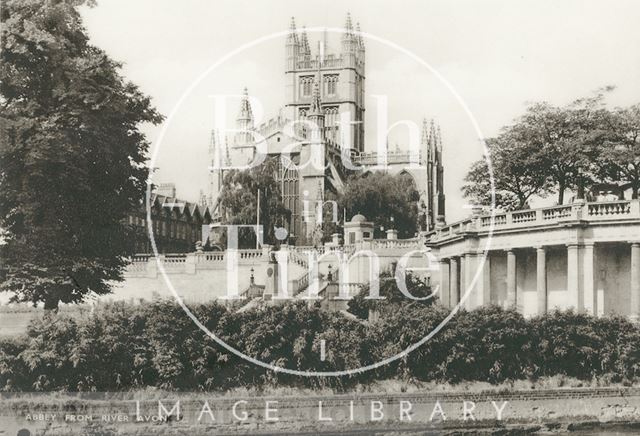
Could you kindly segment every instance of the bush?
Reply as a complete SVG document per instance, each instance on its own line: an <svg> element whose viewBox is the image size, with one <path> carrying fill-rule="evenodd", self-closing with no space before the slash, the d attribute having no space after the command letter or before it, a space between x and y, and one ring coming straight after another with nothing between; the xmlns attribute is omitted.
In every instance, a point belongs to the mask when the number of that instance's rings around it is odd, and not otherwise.
<svg viewBox="0 0 640 436"><path fill-rule="evenodd" d="M531 339L531 326L516 310L504 310L497 306L486 306L470 312L462 312L447 326L440 341L448 345L448 351L442 364L440 377L442 380L456 382L463 380L484 381L492 383L498 383L508 379L527 378L531 373L532 344Z"/></svg>
<svg viewBox="0 0 640 436"><path fill-rule="evenodd" d="M598 378L619 382L634 380L640 375L640 328L621 317L598 318L572 312L556 312L527 320L515 311L490 306L467 312L461 311L427 342L402 358L369 372L346 377L299 377L255 366L222 347L195 325L174 302L162 302L139 305L113 304L98 307L92 315L78 318L63 314L49 314L33 321L24 337L0 341L0 390L27 390L112 391L150 386L178 390L226 390L239 387L258 388L281 386L343 389L380 379L446 382L475 381L498 383L508 380L554 376L587 380ZM192 313L216 336L246 355L278 367L308 371L336 371L361 367L394 356L416 343L446 319L448 310L438 305L393 305L380 309L380 320L373 324L301 303L267 307L238 313L216 303L191 306ZM321 360L320 345L323 339L327 346L325 360Z"/></svg>
<svg viewBox="0 0 640 436"><path fill-rule="evenodd" d="M556 311L531 320L531 334L535 337L534 370L537 376L562 374L582 379L588 379L605 374L611 375L613 379L618 381L635 377L640 374L640 352L637 345L640 341L638 327L622 317L610 317L598 318L582 313Z"/></svg>

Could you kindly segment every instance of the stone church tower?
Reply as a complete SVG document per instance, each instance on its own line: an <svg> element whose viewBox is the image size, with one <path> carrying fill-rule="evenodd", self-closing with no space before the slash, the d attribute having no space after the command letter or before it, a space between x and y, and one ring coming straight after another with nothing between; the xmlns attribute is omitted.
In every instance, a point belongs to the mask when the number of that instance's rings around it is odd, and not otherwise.
<svg viewBox="0 0 640 436"><path fill-rule="evenodd" d="M306 30L298 31L292 17L290 31L286 41L285 86L285 115L292 120L304 119L308 116L313 95L313 84L320 79L319 90L325 117L327 138L337 143L344 143L351 148L360 152L364 151L364 112L365 48L363 40L359 33L359 25L354 29L350 15L347 15L344 31L340 36L341 40L341 47L334 51L328 45L326 36L319 42L317 52L312 54ZM341 113L348 113L352 129L350 137L341 139L338 125Z"/></svg>
<svg viewBox="0 0 640 436"><path fill-rule="evenodd" d="M277 172L274 176L280 183L283 205L291 211L291 221L284 224L290 237L289 242L300 244L315 244L320 228L318 206L324 203L328 192L339 193L349 172L342 163L343 155L349 156L353 164L362 168L364 174L377 164L376 152L365 152L365 93L365 46L357 24L354 29L350 15L347 15L344 31L339 36L339 48L329 47L327 34L322 37L313 51L305 28L297 29L293 17L285 43L285 104L276 117L256 125L247 88L242 94L235 122L236 133L224 138L214 131L211 136L210 148L211 166L245 165L253 160L258 149L256 137L264 138L268 156L280 157ZM420 194L422 211L421 229L431 229L444 222L444 210L442 144L439 128L425 122L419 152L420 170L408 165L416 160L414 152L405 151L388 152L388 174L409 174L408 183L413 183ZM226 169L210 172L209 194L205 198L214 215L220 218L225 214L219 207L218 201ZM333 204L326 204L326 209L333 208Z"/></svg>

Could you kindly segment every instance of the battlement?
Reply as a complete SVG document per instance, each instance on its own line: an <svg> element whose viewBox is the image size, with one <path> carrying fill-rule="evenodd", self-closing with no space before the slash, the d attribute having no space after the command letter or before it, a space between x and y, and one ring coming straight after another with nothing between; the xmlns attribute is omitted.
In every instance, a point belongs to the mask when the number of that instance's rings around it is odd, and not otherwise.
<svg viewBox="0 0 640 436"><path fill-rule="evenodd" d="M281 130L291 121L282 115L282 111L276 116L271 118L262 123L255 128L256 132L265 137L266 137Z"/></svg>
<svg viewBox="0 0 640 436"><path fill-rule="evenodd" d="M337 56L333 54L329 54L321 60L320 68L318 66L319 60L317 55L315 59L308 58L298 59L295 64L295 70L301 70L318 71L319 68L321 71L328 69L339 69L353 66L348 64L342 55ZM364 69L364 59L356 58L354 67L357 69Z"/></svg>
<svg viewBox="0 0 640 436"><path fill-rule="evenodd" d="M386 164L399 164L420 163L424 163L424 153L421 151L412 151L399 150L395 151L388 151L386 154ZM352 163L364 166L373 165L377 165L379 164L378 160L380 156L378 152L365 152L352 156Z"/></svg>

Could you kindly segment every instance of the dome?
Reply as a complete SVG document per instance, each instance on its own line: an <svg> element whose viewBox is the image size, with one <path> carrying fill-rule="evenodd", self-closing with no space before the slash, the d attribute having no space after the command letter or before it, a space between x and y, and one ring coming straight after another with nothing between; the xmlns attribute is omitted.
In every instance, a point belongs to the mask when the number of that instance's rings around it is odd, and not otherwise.
<svg viewBox="0 0 640 436"><path fill-rule="evenodd" d="M366 217L361 214L356 214L356 215L352 217L351 222L354 223L359 223L366 222Z"/></svg>

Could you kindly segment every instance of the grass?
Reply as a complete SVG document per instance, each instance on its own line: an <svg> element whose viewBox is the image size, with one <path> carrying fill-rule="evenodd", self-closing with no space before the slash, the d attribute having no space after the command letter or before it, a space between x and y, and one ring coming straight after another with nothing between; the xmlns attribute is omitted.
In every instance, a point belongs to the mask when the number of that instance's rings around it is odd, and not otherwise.
<svg viewBox="0 0 640 436"><path fill-rule="evenodd" d="M640 387L640 382L632 383L612 383L604 379L595 379L587 381L561 375L546 377L535 380L518 380L496 384L492 384L485 382L465 382L454 384L447 383L402 381L393 379L372 382L366 385L358 385L352 389L344 391L340 391L329 388L318 389L287 387L268 387L263 389L249 388L237 388L226 391L198 391L190 392L172 391L150 387L119 392L95 393L96 399L107 400L137 400L151 401L159 399L204 397L228 399L267 397L305 397L338 395L385 394L413 393L417 394L426 392L437 393L469 393L538 390L573 388L626 387ZM37 392L30 393L24 392L18 394L16 400L28 396L32 399L38 398L47 402L66 399L75 393L55 392ZM91 397L94 393L85 393L81 395Z"/></svg>

